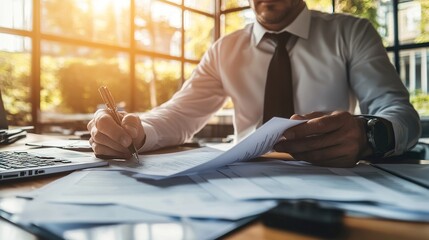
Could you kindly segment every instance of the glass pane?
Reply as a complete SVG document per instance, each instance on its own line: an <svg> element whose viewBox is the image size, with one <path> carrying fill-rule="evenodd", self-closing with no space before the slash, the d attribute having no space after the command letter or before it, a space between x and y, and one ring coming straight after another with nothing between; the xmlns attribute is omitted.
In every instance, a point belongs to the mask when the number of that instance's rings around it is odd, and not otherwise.
<svg viewBox="0 0 429 240"><path fill-rule="evenodd" d="M189 79L191 76L193 72L197 66L197 64L189 63L185 63L184 68L184 76L185 80Z"/></svg>
<svg viewBox="0 0 429 240"><path fill-rule="evenodd" d="M116 101L120 107L126 110L130 102L129 56L125 53L67 45L44 41L42 45L41 70L41 101L42 121L53 120L61 120L62 114L85 113L92 113L96 110L98 106L103 107L103 103L98 90L101 85L105 85L109 87Z"/></svg>
<svg viewBox="0 0 429 240"><path fill-rule="evenodd" d="M148 57L138 57L136 63L137 93L137 103L136 104L138 111L146 111L160 105L170 99L173 95L181 87L181 64L179 61L159 59Z"/></svg>
<svg viewBox="0 0 429 240"><path fill-rule="evenodd" d="M8 114L7 118L10 125L22 126L31 124L31 90L30 88L31 84L30 80L31 68L31 38L17 36L6 34L0 34L0 86L5 107L5 109Z"/></svg>
<svg viewBox="0 0 429 240"><path fill-rule="evenodd" d="M233 32L240 29L244 28L246 24L250 23L255 21L255 17L254 13L252 9L248 9L246 10L229 13L224 15L222 15L221 23L222 21L221 27L222 25L221 34L222 36Z"/></svg>
<svg viewBox="0 0 429 240"><path fill-rule="evenodd" d="M399 40L402 44L415 43L429 42L429 1L425 0L413 0L415 1L400 2L398 5L398 20L399 36Z"/></svg>
<svg viewBox="0 0 429 240"><path fill-rule="evenodd" d="M222 10L232 9L233 8L244 7L249 6L249 1L247 0L221 0L222 2Z"/></svg>
<svg viewBox="0 0 429 240"><path fill-rule="evenodd" d="M152 84L155 76L155 71L153 62L153 58L147 57L137 57L136 60L135 70L136 72L136 82L135 93L136 99L135 106L137 112L143 112L147 111L156 106L156 97L154 101L155 102L153 106L151 104L151 93L155 93L155 84Z"/></svg>
<svg viewBox="0 0 429 240"><path fill-rule="evenodd" d="M213 13L214 11L214 6L215 0L203 0L205 1L197 0L185 0L185 6L192 8L209 13Z"/></svg>
<svg viewBox="0 0 429 240"><path fill-rule="evenodd" d="M16 29L31 30L32 28L32 0L0 0L0 26L3 27Z"/></svg>
<svg viewBox="0 0 429 240"><path fill-rule="evenodd" d="M385 46L391 46L393 43L393 36L394 38L393 27L392 0L375 0L371 1L353 0L354 1L346 0L336 0L335 12L347 13L356 16L368 19L378 31L382 38Z"/></svg>
<svg viewBox="0 0 429 240"><path fill-rule="evenodd" d="M414 106L421 116L429 116L429 98L428 91L429 93L428 84L428 52L429 48L420 48L422 49L405 50L400 52L400 72L401 78L405 85L409 90L411 94L411 101Z"/></svg>
<svg viewBox="0 0 429 240"><path fill-rule="evenodd" d="M129 45L130 25L130 1L116 0L88 0L84 1L72 0L64 0L60 1L54 0L41 0L41 28L42 32L51 34L111 44Z"/></svg>
<svg viewBox="0 0 429 240"><path fill-rule="evenodd" d="M200 59L213 42L214 19L210 17L188 11L185 11L185 57L189 59Z"/></svg>
<svg viewBox="0 0 429 240"><path fill-rule="evenodd" d="M181 56L181 16L182 12L180 8L168 4L153 0L138 0L136 3L135 32L135 38L137 47L148 51L152 51L175 56Z"/></svg>
<svg viewBox="0 0 429 240"><path fill-rule="evenodd" d="M324 12L328 12L330 13L333 11L332 0L307 0L305 1L309 9L316 10Z"/></svg>

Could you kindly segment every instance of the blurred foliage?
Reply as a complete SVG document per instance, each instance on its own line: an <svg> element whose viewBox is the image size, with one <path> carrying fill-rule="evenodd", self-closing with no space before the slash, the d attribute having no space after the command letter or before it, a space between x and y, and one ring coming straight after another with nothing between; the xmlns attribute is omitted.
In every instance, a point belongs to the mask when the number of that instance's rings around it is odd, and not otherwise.
<svg viewBox="0 0 429 240"><path fill-rule="evenodd" d="M98 104L102 103L98 90L99 86L107 86L117 102L130 102L130 95L125 93L130 92L129 75L128 73L120 71L117 63L111 61L97 62L93 64L87 64L82 61L72 59L67 65L59 69L57 73L58 80L58 88L61 93L62 100L62 104L58 105L58 112L67 113L91 113L95 111Z"/></svg>
<svg viewBox="0 0 429 240"><path fill-rule="evenodd" d="M130 14L129 7L129 1L113 0L101 0L105 2L100 5L100 1L86 0L63 0L59 1L55 0L43 0L41 4L42 10L42 16L41 25L43 33L50 33L58 35L62 35L75 38L83 38L87 40L116 44L124 44L128 45L130 33L130 23L129 18Z"/></svg>
<svg viewBox="0 0 429 240"><path fill-rule="evenodd" d="M225 9L229 9L243 7L249 6L249 0L222 0L222 8Z"/></svg>
<svg viewBox="0 0 429 240"><path fill-rule="evenodd" d="M13 125L29 125L31 122L31 105L30 79L31 55L27 53L17 53L1 52L0 50L0 83L3 100L9 123Z"/></svg>
<svg viewBox="0 0 429 240"><path fill-rule="evenodd" d="M324 12L332 12L332 0L307 0L305 1L309 9L316 10Z"/></svg>
<svg viewBox="0 0 429 240"><path fill-rule="evenodd" d="M337 12L341 12L346 13L368 19L373 25L377 30L380 26L380 25L377 18L377 14L378 2L373 0L340 0L336 2L335 11Z"/></svg>
<svg viewBox="0 0 429 240"><path fill-rule="evenodd" d="M253 10L249 8L248 10L240 11L236 11L225 14L224 27L225 28L221 30L223 35L229 34L235 31L243 28L246 24L250 20L248 14L246 16L246 13L252 12L251 18L254 19ZM233 1L222 1L223 4L225 9L232 9L232 8L248 6L248 1L244 0L235 0Z"/></svg>
<svg viewBox="0 0 429 240"><path fill-rule="evenodd" d="M65 57L43 56L41 61L42 65L41 83L42 87L41 92L41 110L47 112L70 113L90 113L94 112L99 104L102 104L102 100L98 92L98 88L103 85L108 86L110 90L115 97L117 102L129 103L130 101L128 92L130 92L129 75L127 71L122 71L117 59L106 59L96 60L73 57Z"/></svg>
<svg viewBox="0 0 429 240"><path fill-rule="evenodd" d="M415 40L416 43L420 43L427 42L429 41L429 0L419 0L421 7L421 16L420 29L421 33Z"/></svg>
<svg viewBox="0 0 429 240"><path fill-rule="evenodd" d="M191 22L190 28L184 33L186 38L185 43L186 57L192 59L200 59L203 55L209 48L212 45L214 37L214 19L199 14L189 13L189 15L191 18L190 22Z"/></svg>
<svg viewBox="0 0 429 240"><path fill-rule="evenodd" d="M412 104L415 108L421 117L422 116L429 116L429 95L428 93L424 93L420 90L419 90L412 92L410 95L410 100Z"/></svg>
<svg viewBox="0 0 429 240"><path fill-rule="evenodd" d="M158 60L148 57L137 59L136 64L137 90L137 105L136 107L137 111L146 111L167 101L180 87L180 76L181 78L180 69L181 69L180 62L176 61L166 61Z"/></svg>

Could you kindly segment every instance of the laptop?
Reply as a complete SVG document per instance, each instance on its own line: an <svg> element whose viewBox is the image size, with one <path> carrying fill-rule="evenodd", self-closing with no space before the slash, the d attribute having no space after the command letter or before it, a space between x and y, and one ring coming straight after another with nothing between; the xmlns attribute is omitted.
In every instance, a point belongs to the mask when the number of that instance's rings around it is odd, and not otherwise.
<svg viewBox="0 0 429 240"><path fill-rule="evenodd" d="M92 154L56 148L38 148L34 149L30 149L22 151L0 151L0 182L5 180L25 178L62 172L66 172L81 169L104 166L108 165L108 162L97 158Z"/></svg>
<svg viewBox="0 0 429 240"><path fill-rule="evenodd" d="M91 153L86 153L62 149L56 148L38 148L19 151L4 151L0 150L0 182L6 180L24 178L70 171L87 168L104 166L108 165L108 162L97 158ZM8 130L8 124L5 110L0 91L0 143L11 143L10 139L14 141L18 138L9 138L10 134L15 134L17 130ZM25 135L25 131L22 131Z"/></svg>

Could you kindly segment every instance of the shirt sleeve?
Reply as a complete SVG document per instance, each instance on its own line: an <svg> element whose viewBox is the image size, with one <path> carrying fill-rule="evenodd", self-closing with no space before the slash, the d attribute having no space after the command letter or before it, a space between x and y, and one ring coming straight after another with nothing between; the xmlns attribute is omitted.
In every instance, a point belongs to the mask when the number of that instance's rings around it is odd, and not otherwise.
<svg viewBox="0 0 429 240"><path fill-rule="evenodd" d="M181 144L188 140L206 124L217 110L222 107L226 99L226 95L220 78L218 69L217 44L214 44L204 56L200 63L194 71L191 77L187 80L179 91L168 101L160 106L155 108L141 116L146 135L146 141L143 147L139 150L140 152L158 149L163 147Z"/></svg>
<svg viewBox="0 0 429 240"><path fill-rule="evenodd" d="M370 22L364 19L360 19L353 24L348 35L350 38L348 47L349 63L349 79L351 87L359 102L360 109L363 114L378 116L390 121L393 127L395 138L395 149L389 155L398 155L409 149L415 145L421 133L421 128L419 116L409 101L409 95L408 91L400 79L395 69L389 60L380 37Z"/></svg>

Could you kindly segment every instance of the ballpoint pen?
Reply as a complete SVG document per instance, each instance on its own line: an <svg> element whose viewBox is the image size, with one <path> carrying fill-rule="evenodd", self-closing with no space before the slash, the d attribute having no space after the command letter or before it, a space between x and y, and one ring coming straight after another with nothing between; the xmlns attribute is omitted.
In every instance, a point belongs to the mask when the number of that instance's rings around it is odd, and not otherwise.
<svg viewBox="0 0 429 240"><path fill-rule="evenodd" d="M105 104L109 113L117 124L121 127L121 120L119 114L117 110L116 104L113 97L111 93L106 86L102 86L98 89ZM138 163L139 161L138 152L133 142L131 144L128 148L132 155L135 159Z"/></svg>

